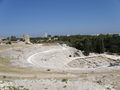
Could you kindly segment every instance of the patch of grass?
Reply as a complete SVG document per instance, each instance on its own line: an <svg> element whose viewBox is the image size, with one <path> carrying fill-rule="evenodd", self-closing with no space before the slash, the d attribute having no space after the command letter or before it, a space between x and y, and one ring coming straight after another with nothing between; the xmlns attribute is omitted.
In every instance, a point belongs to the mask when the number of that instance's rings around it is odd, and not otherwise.
<svg viewBox="0 0 120 90"><path fill-rule="evenodd" d="M62 83L63 82L67 83L68 79L62 79Z"/></svg>
<svg viewBox="0 0 120 90"><path fill-rule="evenodd" d="M64 84L63 88L67 88L66 84L65 86Z"/></svg>
<svg viewBox="0 0 120 90"><path fill-rule="evenodd" d="M45 88L43 89L47 89L49 88Z"/></svg>
<svg viewBox="0 0 120 90"><path fill-rule="evenodd" d="M49 69L47 69L47 71L52 71Z"/></svg>
<svg viewBox="0 0 120 90"><path fill-rule="evenodd" d="M107 87L106 90L111 90L111 88Z"/></svg>
<svg viewBox="0 0 120 90"><path fill-rule="evenodd" d="M4 80L6 77L7 76L3 76Z"/></svg>
<svg viewBox="0 0 120 90"><path fill-rule="evenodd" d="M25 88L22 90L30 90L26 88Z"/></svg>
<svg viewBox="0 0 120 90"><path fill-rule="evenodd" d="M17 87L12 86L8 86L8 89L11 90L19 90L19 88Z"/></svg>
<svg viewBox="0 0 120 90"><path fill-rule="evenodd" d="M27 88L22 87L22 88L18 86L19 87L11 86L6 86L2 89L9 90L30 90Z"/></svg>
<svg viewBox="0 0 120 90"><path fill-rule="evenodd" d="M10 60L14 60L11 58L4 58L0 57L0 64L1 64L5 65L10 63Z"/></svg>

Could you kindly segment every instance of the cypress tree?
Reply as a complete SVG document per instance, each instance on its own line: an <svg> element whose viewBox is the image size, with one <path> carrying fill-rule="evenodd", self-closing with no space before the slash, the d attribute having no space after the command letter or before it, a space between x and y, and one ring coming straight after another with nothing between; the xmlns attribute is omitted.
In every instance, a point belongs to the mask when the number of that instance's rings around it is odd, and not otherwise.
<svg viewBox="0 0 120 90"><path fill-rule="evenodd" d="M88 56L90 52L90 40L89 39L85 39L84 42L84 55Z"/></svg>
<svg viewBox="0 0 120 90"><path fill-rule="evenodd" d="M104 53L105 49L104 47L104 43L102 38L98 38L97 40L96 51L98 53Z"/></svg>
<svg viewBox="0 0 120 90"><path fill-rule="evenodd" d="M105 51L103 39L101 37L100 42L100 53L104 53Z"/></svg>

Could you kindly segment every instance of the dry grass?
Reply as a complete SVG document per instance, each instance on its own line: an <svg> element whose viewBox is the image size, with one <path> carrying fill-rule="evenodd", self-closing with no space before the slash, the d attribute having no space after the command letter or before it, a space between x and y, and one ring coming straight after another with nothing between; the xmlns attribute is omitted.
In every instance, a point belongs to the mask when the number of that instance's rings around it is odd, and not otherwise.
<svg viewBox="0 0 120 90"><path fill-rule="evenodd" d="M43 43L42 42L43 46L50 46L57 45L57 43Z"/></svg>
<svg viewBox="0 0 120 90"><path fill-rule="evenodd" d="M15 60L16 59L8 58L0 58L0 72L11 73L22 73L20 74L24 73L28 74L26 73L32 73L34 71L30 70L26 69L28 68L22 68L16 67L11 65L11 60Z"/></svg>
<svg viewBox="0 0 120 90"><path fill-rule="evenodd" d="M38 77L34 77L37 75L40 75L39 79L40 78L50 78L51 73L52 74L59 75L64 75L59 77L54 76L54 78L62 78L68 73L63 72L65 73L54 72L50 71L48 72L47 70L41 71L37 69L35 70L36 69L26 68L21 68L16 66L12 66L10 61L14 59L8 58L0 58L0 73L4 73L6 77L5 76L5 79L3 75L0 75L0 79L3 80L1 79L5 80L18 79L20 78L17 76L14 76L14 74L25 75L26 77L19 77L21 78L23 79L26 78L30 79L28 78L33 79ZM9 76L9 74L13 74L13 76ZM69 77L67 78L71 78L73 77Z"/></svg>
<svg viewBox="0 0 120 90"><path fill-rule="evenodd" d="M11 45L0 45L0 50L8 49L11 48Z"/></svg>

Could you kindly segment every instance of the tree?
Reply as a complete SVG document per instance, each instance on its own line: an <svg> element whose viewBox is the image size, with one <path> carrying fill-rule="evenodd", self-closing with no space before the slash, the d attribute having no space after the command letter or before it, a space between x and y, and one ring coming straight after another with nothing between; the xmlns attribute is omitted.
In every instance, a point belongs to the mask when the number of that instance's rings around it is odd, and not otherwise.
<svg viewBox="0 0 120 90"><path fill-rule="evenodd" d="M10 37L11 41L17 41L17 40L16 36L12 36Z"/></svg>
<svg viewBox="0 0 120 90"><path fill-rule="evenodd" d="M84 42L84 55L88 56L90 52L90 50L91 44L89 39L85 39Z"/></svg>
<svg viewBox="0 0 120 90"><path fill-rule="evenodd" d="M104 43L103 39L100 39L100 53L104 53L105 51Z"/></svg>
<svg viewBox="0 0 120 90"><path fill-rule="evenodd" d="M96 43L97 43L96 49L97 53L104 53L105 49L104 47L104 43L102 38L98 38Z"/></svg>

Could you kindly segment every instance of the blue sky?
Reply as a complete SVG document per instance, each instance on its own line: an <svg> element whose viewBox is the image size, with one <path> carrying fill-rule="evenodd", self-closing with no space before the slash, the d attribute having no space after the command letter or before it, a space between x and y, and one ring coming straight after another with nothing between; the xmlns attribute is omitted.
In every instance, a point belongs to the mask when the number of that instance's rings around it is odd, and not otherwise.
<svg viewBox="0 0 120 90"><path fill-rule="evenodd" d="M88 34L107 33L120 33L120 0L0 0L0 36L6 36L13 35L20 36L25 33L34 36L40 36L46 32L46 33L54 35L58 35L75 34Z"/></svg>

